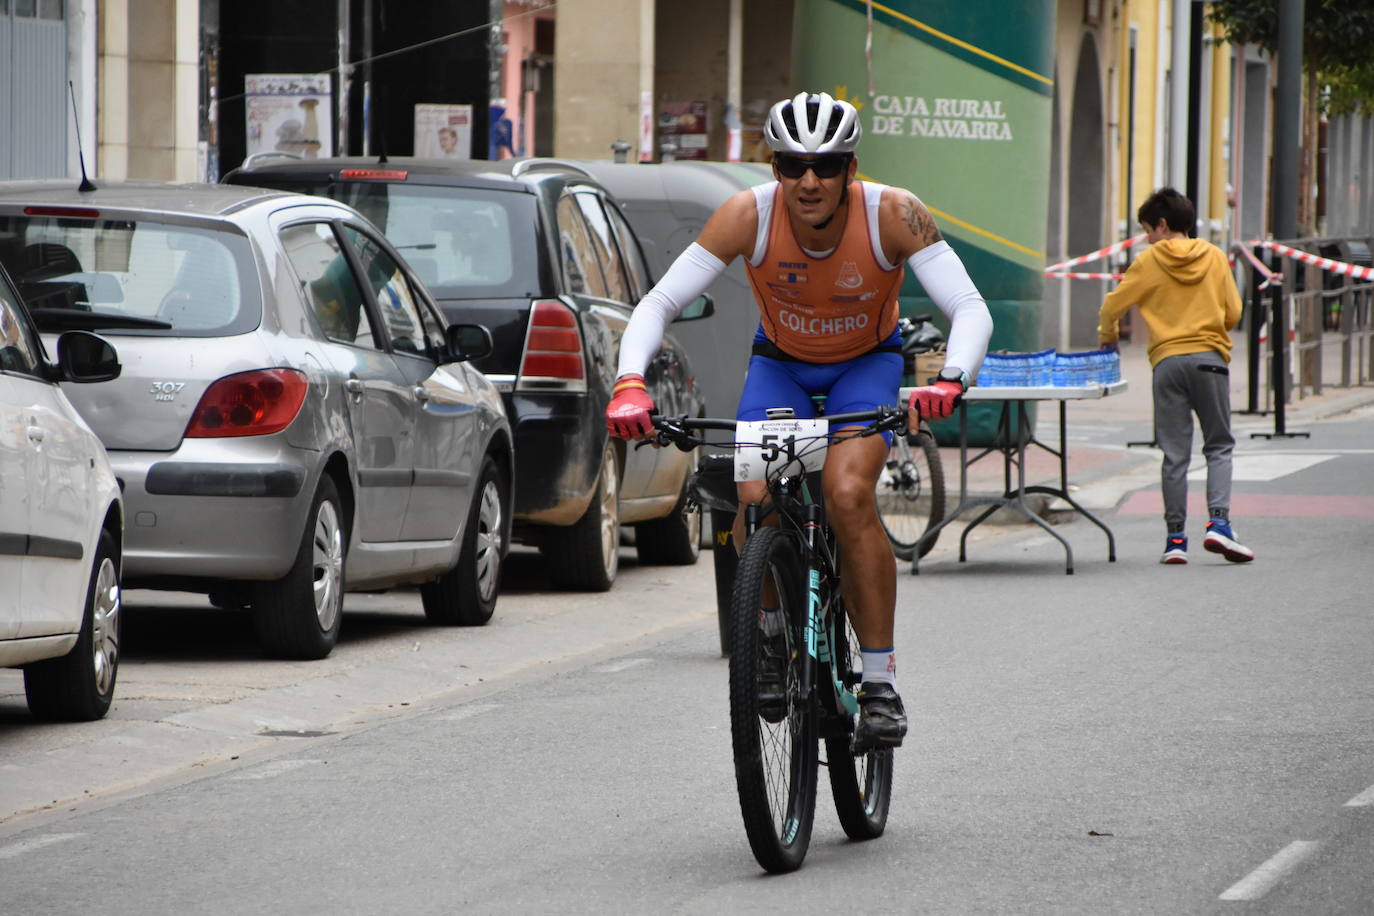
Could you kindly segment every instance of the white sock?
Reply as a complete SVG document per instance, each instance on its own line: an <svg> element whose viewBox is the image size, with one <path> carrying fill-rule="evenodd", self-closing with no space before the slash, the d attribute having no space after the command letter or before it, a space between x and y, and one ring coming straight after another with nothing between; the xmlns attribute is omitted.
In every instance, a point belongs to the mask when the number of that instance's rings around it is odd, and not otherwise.
<svg viewBox="0 0 1374 916"><path fill-rule="evenodd" d="M896 672L895 651L893 647L875 650L861 649L863 668L862 681L867 682L882 681L896 687Z"/></svg>
<svg viewBox="0 0 1374 916"><path fill-rule="evenodd" d="M764 634L768 636L775 636L781 633L783 628L783 616L778 608L765 608L760 610L760 626Z"/></svg>

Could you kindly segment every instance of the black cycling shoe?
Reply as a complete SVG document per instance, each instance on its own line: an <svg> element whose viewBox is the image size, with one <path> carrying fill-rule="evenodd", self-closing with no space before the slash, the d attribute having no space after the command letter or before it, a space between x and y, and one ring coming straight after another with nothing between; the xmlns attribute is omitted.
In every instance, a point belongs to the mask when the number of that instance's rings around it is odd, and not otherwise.
<svg viewBox="0 0 1374 916"><path fill-rule="evenodd" d="M907 721L901 699L894 688L886 682L874 681L862 683L857 697L860 709L852 746L853 752L857 754L880 749L899 747L907 731Z"/></svg>
<svg viewBox="0 0 1374 916"><path fill-rule="evenodd" d="M780 633L772 636L761 635L761 654L756 685L756 695L760 717L770 724L781 722L786 716L786 685L789 654L784 634Z"/></svg>

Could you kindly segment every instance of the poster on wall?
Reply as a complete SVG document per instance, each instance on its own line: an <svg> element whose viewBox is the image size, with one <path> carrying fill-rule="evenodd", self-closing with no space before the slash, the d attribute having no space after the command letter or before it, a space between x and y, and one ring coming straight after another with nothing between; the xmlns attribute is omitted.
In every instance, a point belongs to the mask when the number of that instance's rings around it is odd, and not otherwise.
<svg viewBox="0 0 1374 916"><path fill-rule="evenodd" d="M429 158L472 159L472 106L468 104L440 104L426 103L415 105L414 128L414 154L418 157Z"/></svg>
<svg viewBox="0 0 1374 916"><path fill-rule="evenodd" d="M333 156L332 88L329 75L299 74L250 74L245 76L246 148L248 155L267 152L282 152L308 159Z"/></svg>
<svg viewBox="0 0 1374 916"><path fill-rule="evenodd" d="M708 159L707 103L703 101L661 102L659 108L658 129L660 145L671 141L676 147L675 158L680 160L689 159Z"/></svg>

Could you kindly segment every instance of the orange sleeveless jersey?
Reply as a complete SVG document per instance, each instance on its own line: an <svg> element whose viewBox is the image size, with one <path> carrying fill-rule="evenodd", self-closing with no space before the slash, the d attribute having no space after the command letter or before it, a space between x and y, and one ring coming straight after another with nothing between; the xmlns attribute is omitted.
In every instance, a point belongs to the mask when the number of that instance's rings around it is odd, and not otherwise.
<svg viewBox="0 0 1374 916"><path fill-rule="evenodd" d="M766 248L758 266L746 262L747 272L763 317L762 326L767 337L787 355L812 363L836 363L857 357L875 348L893 334L899 315L898 294L904 274L902 265L886 270L874 258L863 185L852 181L848 191L849 205L844 230L837 248L821 258L805 253L793 235L779 187L775 193Z"/></svg>

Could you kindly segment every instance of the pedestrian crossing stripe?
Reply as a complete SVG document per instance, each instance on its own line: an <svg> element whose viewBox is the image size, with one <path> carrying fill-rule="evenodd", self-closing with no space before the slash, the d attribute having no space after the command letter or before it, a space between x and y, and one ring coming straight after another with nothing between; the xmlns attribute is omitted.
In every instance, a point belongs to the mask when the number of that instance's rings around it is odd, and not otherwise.
<svg viewBox="0 0 1374 916"><path fill-rule="evenodd" d="M1333 454L1251 453L1247 454L1233 454L1233 464L1232 481L1263 482L1271 481L1309 468L1333 458ZM1201 481L1206 479L1206 468L1205 459L1198 455L1190 467L1188 480Z"/></svg>

